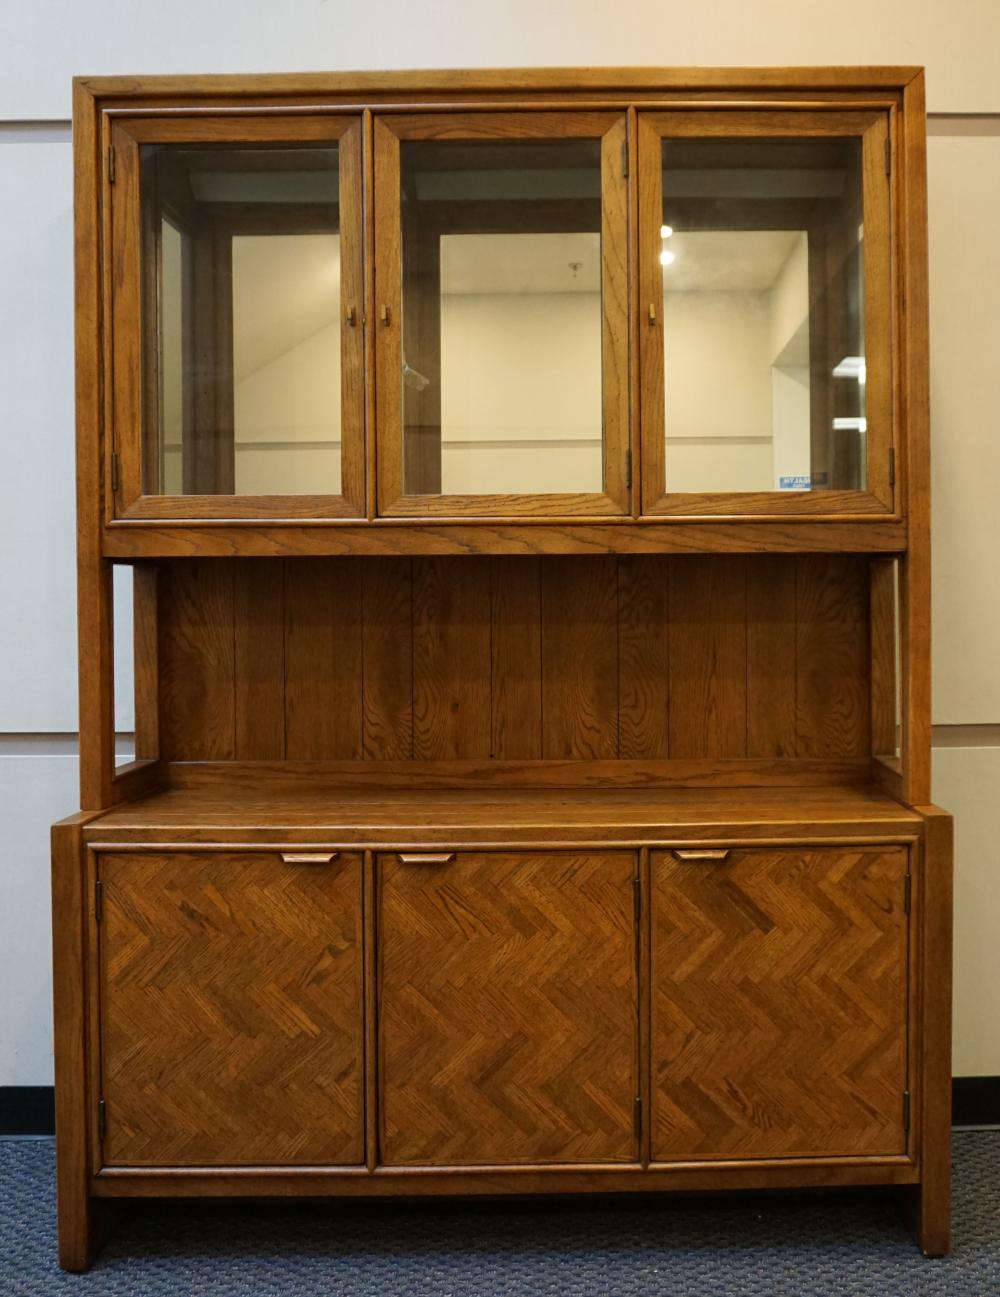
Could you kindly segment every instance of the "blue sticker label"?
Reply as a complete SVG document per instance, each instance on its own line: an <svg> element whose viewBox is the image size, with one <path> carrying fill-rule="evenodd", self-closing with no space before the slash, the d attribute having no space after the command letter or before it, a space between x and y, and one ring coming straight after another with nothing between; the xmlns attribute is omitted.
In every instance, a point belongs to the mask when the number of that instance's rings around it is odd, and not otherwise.
<svg viewBox="0 0 1000 1297"><path fill-rule="evenodd" d="M809 475L783 475L779 477L779 489L784 490L807 490L824 487L828 484L826 471Z"/></svg>

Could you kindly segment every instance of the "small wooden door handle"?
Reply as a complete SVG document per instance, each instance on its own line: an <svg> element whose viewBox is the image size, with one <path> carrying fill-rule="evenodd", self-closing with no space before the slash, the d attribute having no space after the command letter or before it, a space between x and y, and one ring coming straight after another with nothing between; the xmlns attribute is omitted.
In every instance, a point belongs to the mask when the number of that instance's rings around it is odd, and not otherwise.
<svg viewBox="0 0 1000 1297"><path fill-rule="evenodd" d="M398 857L401 863L406 864L443 864L451 862L454 858L455 853L398 853Z"/></svg>
<svg viewBox="0 0 1000 1297"><path fill-rule="evenodd" d="M730 853L729 849L674 849L673 853L676 859L683 862L721 862L726 860Z"/></svg>
<svg viewBox="0 0 1000 1297"><path fill-rule="evenodd" d="M281 858L283 862L291 864L330 864L340 853L336 851L333 852L281 852Z"/></svg>

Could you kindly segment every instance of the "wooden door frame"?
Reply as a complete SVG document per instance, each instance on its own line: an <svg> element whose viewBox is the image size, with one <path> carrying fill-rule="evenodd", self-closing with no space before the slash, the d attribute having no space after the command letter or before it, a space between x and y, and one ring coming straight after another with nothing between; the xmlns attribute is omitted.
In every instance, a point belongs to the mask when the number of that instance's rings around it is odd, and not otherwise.
<svg viewBox="0 0 1000 1297"><path fill-rule="evenodd" d="M240 520L340 518L365 518L364 280L362 212L362 123L360 114L329 113L306 116L196 116L116 118L105 130L115 163L115 179L110 188L109 257L112 269L109 283L111 332L109 355L114 380L107 394L106 480L115 488L107 493L105 520L138 519L170 521L219 519ZM144 421L154 416L149 371L157 365L143 298L150 276L139 237L142 219L139 167L140 147L147 144L261 145L337 144L339 169L339 229L341 253L341 453L342 491L340 495L237 496L230 494L184 494L173 496L144 493ZM232 232L213 226L209 238L231 240ZM236 218L249 229L258 227L252 216ZM213 299L226 296L216 284Z"/></svg>
<svg viewBox="0 0 1000 1297"><path fill-rule="evenodd" d="M821 110L790 103L787 108L712 110L641 111L638 115L639 218L640 391L642 516L701 517L808 517L812 520L900 516L894 485L895 397L890 220L890 180L887 163L891 130L888 110L847 110L834 103ZM865 240L864 279L866 355L869 359L866 389L867 449L867 487L863 490L735 492L670 492L666 478L664 361L663 272L657 256L663 207L661 141L672 137L689 139L854 138L861 139Z"/></svg>
<svg viewBox="0 0 1000 1297"><path fill-rule="evenodd" d="M543 517L624 517L630 515L628 322L628 186L625 172L626 118L625 111L499 111L374 115L375 311L377 514L398 518ZM399 378L402 350L402 234L400 216L400 142L436 139L453 141L594 139L601 142L602 375L604 488L601 492L458 495L409 494L404 491L402 403Z"/></svg>

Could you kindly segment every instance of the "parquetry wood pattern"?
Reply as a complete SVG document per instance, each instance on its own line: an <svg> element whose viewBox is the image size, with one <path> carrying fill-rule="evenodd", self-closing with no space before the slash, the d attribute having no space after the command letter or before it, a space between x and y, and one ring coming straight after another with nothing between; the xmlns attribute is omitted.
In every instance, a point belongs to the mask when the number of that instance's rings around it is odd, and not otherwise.
<svg viewBox="0 0 1000 1297"><path fill-rule="evenodd" d="M106 1164L139 1166L243 1164L354 1164L363 1162L361 894L361 856L342 854L328 865L285 863L277 853L104 854L99 862L104 894L100 928L103 1083L107 1129L102 1152Z"/></svg>
<svg viewBox="0 0 1000 1297"><path fill-rule="evenodd" d="M381 1162L394 1165L444 1165L625 1161L636 1157L635 1115L637 1002L632 852L595 854L462 854L443 864L405 864L394 854L379 857L380 957Z"/></svg>
<svg viewBox="0 0 1000 1297"><path fill-rule="evenodd" d="M653 855L652 954L653 1159L658 1160L904 1153L907 921L903 908L907 856L904 848L817 848L733 850L724 862L679 861L671 851Z"/></svg>

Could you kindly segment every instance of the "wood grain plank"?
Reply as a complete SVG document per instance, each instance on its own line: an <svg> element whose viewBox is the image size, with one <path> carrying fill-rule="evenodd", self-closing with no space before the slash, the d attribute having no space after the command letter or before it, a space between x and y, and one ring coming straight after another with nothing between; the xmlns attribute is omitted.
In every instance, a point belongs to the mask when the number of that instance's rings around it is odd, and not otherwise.
<svg viewBox="0 0 1000 1297"><path fill-rule="evenodd" d="M797 610L796 746L799 757L863 756L870 751L869 652L869 600L867 562L860 556L800 556L797 560Z"/></svg>
<svg viewBox="0 0 1000 1297"><path fill-rule="evenodd" d="M160 724L162 756L174 760L232 760L235 756L234 565L222 559L175 562L164 572L165 596L161 598L162 616L159 643L161 670Z"/></svg>
<svg viewBox="0 0 1000 1297"><path fill-rule="evenodd" d="M613 557L586 557L546 558L542 563L542 646L543 756L550 759L615 757L618 753L618 687L617 564Z"/></svg>
<svg viewBox="0 0 1000 1297"><path fill-rule="evenodd" d="M669 602L670 558L657 556L623 556L618 566L619 608L619 654L620 756L627 759L666 758L669 754Z"/></svg>
<svg viewBox="0 0 1000 1297"><path fill-rule="evenodd" d="M534 557L495 557L490 560L492 594L491 607L492 623L491 756L496 760L542 759L541 621L541 561Z"/></svg>
<svg viewBox="0 0 1000 1297"><path fill-rule="evenodd" d="M871 658L871 724L873 753L894 756L897 751L897 665L898 643L897 616L898 600L897 565L895 560L874 558L869 565L870 590Z"/></svg>
<svg viewBox="0 0 1000 1297"><path fill-rule="evenodd" d="M778 555L756 556L747 567L747 755L751 757L794 757L796 753L796 570L794 558Z"/></svg>
<svg viewBox="0 0 1000 1297"><path fill-rule="evenodd" d="M363 653L364 667L363 728L363 755L370 759L413 759L412 560L392 559L367 560L363 590Z"/></svg>
<svg viewBox="0 0 1000 1297"><path fill-rule="evenodd" d="M285 666L285 706L286 748L288 760L358 760L362 754L362 683L363 679L362 586L364 560L354 558L302 559L286 563Z"/></svg>
<svg viewBox="0 0 1000 1297"><path fill-rule="evenodd" d="M702 757L719 758L746 757L747 740L747 708L746 561L742 557L678 557L670 568L670 752L673 757Z"/></svg>
<svg viewBox="0 0 1000 1297"><path fill-rule="evenodd" d="M453 559L420 558L413 561L413 756L418 760L488 757L490 752L491 710L490 706L491 638L490 560L484 556Z"/></svg>
<svg viewBox="0 0 1000 1297"><path fill-rule="evenodd" d="M138 759L159 757L159 724L158 593L159 571L156 563L140 563L133 565L134 662L135 684L135 752Z"/></svg>
<svg viewBox="0 0 1000 1297"><path fill-rule="evenodd" d="M284 582L283 559L243 560L234 564L234 659L235 753L238 760L279 760L285 757L284 659Z"/></svg>

